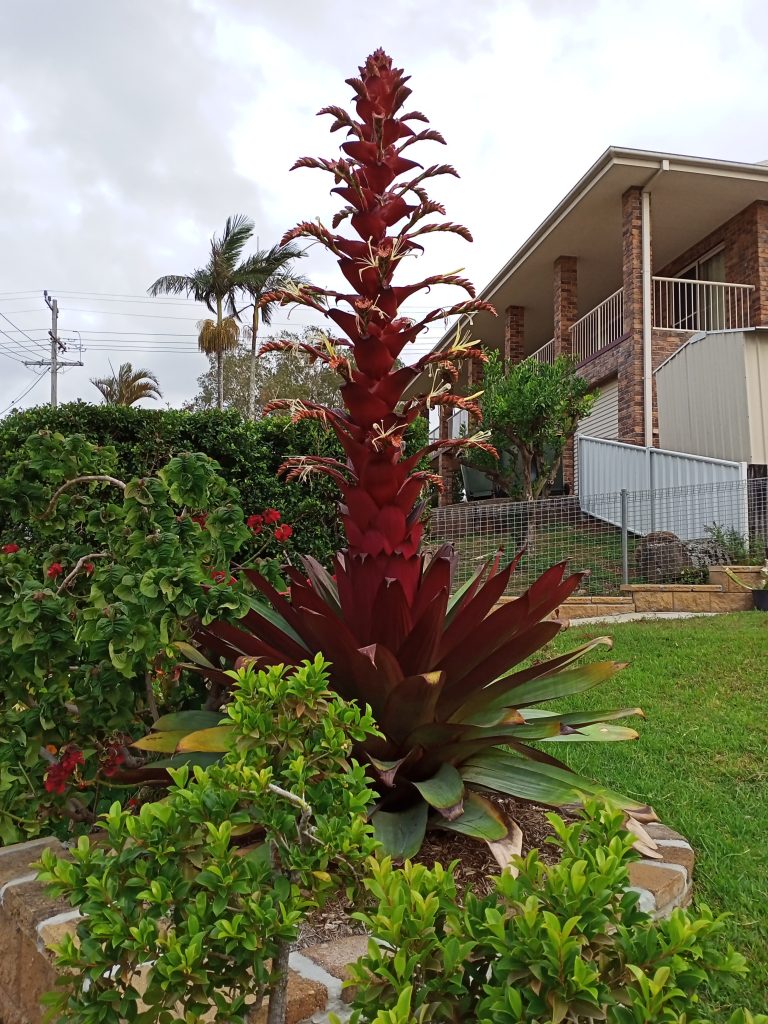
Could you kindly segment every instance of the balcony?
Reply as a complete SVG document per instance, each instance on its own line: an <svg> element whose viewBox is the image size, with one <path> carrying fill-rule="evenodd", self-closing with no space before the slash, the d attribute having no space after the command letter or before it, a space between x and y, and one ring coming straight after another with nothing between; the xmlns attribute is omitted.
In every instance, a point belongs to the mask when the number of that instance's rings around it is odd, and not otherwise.
<svg viewBox="0 0 768 1024"><path fill-rule="evenodd" d="M602 349L620 339L623 333L623 287L619 289L575 323L570 329L571 351L577 363L581 363L595 355Z"/></svg>
<svg viewBox="0 0 768 1024"><path fill-rule="evenodd" d="M657 329L690 332L703 332L746 329L750 327L750 295L755 286L680 278L653 277L653 327Z"/></svg>

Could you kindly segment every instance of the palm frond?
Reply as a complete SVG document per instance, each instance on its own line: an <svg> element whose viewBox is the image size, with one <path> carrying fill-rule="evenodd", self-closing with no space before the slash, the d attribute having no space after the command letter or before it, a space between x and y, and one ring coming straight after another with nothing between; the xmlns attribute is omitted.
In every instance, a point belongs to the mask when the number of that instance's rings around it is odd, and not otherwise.
<svg viewBox="0 0 768 1024"><path fill-rule="evenodd" d="M150 370L143 368L133 369L130 362L121 364L117 373L109 377L91 379L91 382L103 396L106 405L115 405L130 406L145 398L149 398L154 400L162 398L157 377Z"/></svg>

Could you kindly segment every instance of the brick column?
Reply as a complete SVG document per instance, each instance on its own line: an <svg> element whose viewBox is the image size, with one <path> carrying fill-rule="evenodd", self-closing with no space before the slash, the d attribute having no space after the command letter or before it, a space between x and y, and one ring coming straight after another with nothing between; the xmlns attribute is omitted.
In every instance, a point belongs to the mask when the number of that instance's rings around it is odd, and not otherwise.
<svg viewBox="0 0 768 1024"><path fill-rule="evenodd" d="M453 504L453 481L456 468L454 458L448 451L439 453L438 462L438 470L443 486L438 498L438 503L440 507ZM439 406L439 440L446 440L449 436L449 426L448 421L453 409L445 406Z"/></svg>
<svg viewBox="0 0 768 1024"><path fill-rule="evenodd" d="M619 407L619 439L629 443L642 444L644 440L643 419L643 293L642 270L642 188L638 186L629 189L622 197L622 232L624 331L628 336L620 351L618 369Z"/></svg>
<svg viewBox="0 0 768 1024"><path fill-rule="evenodd" d="M508 306L505 312L505 332L503 358L505 367L509 367L520 363L524 357L524 306Z"/></svg>
<svg viewBox="0 0 768 1024"><path fill-rule="evenodd" d="M571 344L570 329L578 318L577 291L577 258L572 256L559 256L554 263L554 356L571 355Z"/></svg>

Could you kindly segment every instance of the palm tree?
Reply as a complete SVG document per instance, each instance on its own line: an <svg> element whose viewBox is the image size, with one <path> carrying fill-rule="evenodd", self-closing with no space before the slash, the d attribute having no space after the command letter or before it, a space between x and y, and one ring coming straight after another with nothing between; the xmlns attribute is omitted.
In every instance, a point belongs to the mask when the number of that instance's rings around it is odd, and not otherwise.
<svg viewBox="0 0 768 1024"><path fill-rule="evenodd" d="M156 399L163 398L157 378L151 371L141 368L134 370L130 362L121 364L116 375L113 370L111 377L97 378L91 379L91 383L98 389L107 405L131 406L144 398Z"/></svg>
<svg viewBox="0 0 768 1024"><path fill-rule="evenodd" d="M275 299L264 301L266 296L275 291L289 291L307 280L300 275L292 274L288 268L291 262L306 255L304 251L289 243L283 246L274 246L268 250L259 250L246 261L245 268L250 281L241 288L252 299L252 326L246 329L251 341L251 352L248 407L250 420L255 419L256 394L256 372L257 340L260 318L266 326L270 325L273 311L277 303Z"/></svg>
<svg viewBox="0 0 768 1024"><path fill-rule="evenodd" d="M235 305L237 294L253 281L249 260L242 261L242 253L254 230L254 223L244 215L238 214L227 219L222 235L211 238L209 258L207 264L188 275L169 275L158 278L147 291L151 295L187 295L204 304L216 316L216 320L205 319L198 323L198 342L200 350L207 354L216 356L218 375L218 408L223 410L223 354L237 348L240 334L239 317ZM230 315L224 316L225 306Z"/></svg>

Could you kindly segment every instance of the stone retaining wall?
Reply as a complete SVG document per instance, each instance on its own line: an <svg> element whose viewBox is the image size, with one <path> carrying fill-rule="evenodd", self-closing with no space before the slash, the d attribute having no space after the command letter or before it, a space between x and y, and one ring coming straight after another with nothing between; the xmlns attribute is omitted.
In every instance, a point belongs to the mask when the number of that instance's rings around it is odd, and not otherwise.
<svg viewBox="0 0 768 1024"><path fill-rule="evenodd" d="M49 947L75 931L79 914L63 901L52 899L35 879L34 864L47 847L63 853L65 849L55 839L41 839L0 850L0 1024L41 1024L43 1017L40 1001L42 995L55 986L56 972ZM368 939L361 936L345 938L303 949L291 955L288 995L288 1024L310 1021L320 1024L327 1021L330 1011L344 1017L351 990L342 988L348 966L365 953ZM640 860L630 867L631 887L640 893L640 906L657 917L666 917L676 906L686 906L691 899L694 850L682 836L662 824L645 826L656 842L661 860ZM266 1014L263 1009L252 1015L252 1024L265 1024Z"/></svg>

